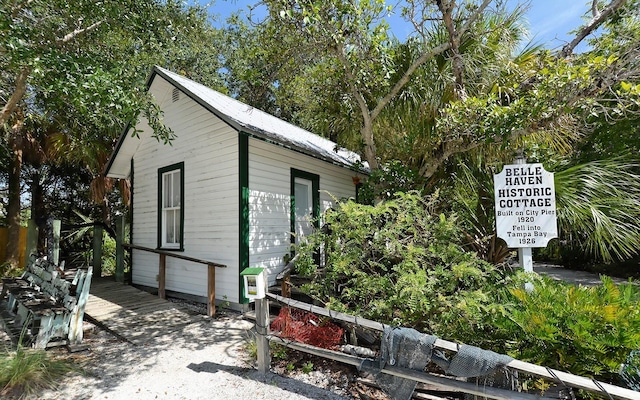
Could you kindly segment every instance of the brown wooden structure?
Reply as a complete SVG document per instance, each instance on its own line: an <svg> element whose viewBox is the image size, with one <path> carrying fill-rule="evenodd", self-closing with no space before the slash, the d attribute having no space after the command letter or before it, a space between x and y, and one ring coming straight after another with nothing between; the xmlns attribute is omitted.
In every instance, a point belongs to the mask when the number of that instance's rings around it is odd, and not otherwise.
<svg viewBox="0 0 640 400"><path fill-rule="evenodd" d="M26 266L27 256L27 228L22 226L20 230L19 243L19 247L20 251L19 256L19 266ZM8 228L4 227L0 227L0 264L4 263L7 259L7 254L8 232Z"/></svg>
<svg viewBox="0 0 640 400"><path fill-rule="evenodd" d="M207 299L207 305L208 315L212 317L215 316L215 284L216 268L226 268L226 265L221 264L210 261L183 255L179 253L166 251L130 244L123 244L124 247L131 249L135 249L155 253L159 255L158 277L158 296L164 300L166 297L166 261L167 257L171 257L187 261L203 264L207 266L207 280L208 284Z"/></svg>
<svg viewBox="0 0 640 400"><path fill-rule="evenodd" d="M182 335L184 330L189 325L209 318L208 317L188 310L180 305L160 298L150 293L122 283L116 282L111 278L102 278L94 280L86 307L86 319L106 329L118 337L136 345L144 345L156 340L174 335Z"/></svg>

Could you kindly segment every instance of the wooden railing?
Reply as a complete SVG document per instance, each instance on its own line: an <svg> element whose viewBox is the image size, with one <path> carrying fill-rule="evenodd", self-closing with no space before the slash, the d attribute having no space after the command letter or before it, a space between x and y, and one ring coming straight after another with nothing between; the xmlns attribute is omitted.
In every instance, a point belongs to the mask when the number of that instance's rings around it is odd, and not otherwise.
<svg viewBox="0 0 640 400"><path fill-rule="evenodd" d="M209 316L215 316L215 268L226 268L226 265L221 264L210 261L183 255L178 253L160 250L132 244L123 244L123 247L155 253L159 255L158 284L158 296L163 299L166 298L166 292L165 288L166 282L166 258L169 257L175 258L183 260L207 265L208 271L208 275L207 308Z"/></svg>
<svg viewBox="0 0 640 400"><path fill-rule="evenodd" d="M269 301L275 301L284 306L291 307L371 330L382 332L387 326L382 323L331 310L267 292L266 299L256 299L256 329L258 370L265 375L270 369L269 341L300 351L359 367L372 360L367 358L311 346L270 334ZM611 399L640 400L640 393L632 390L592 379L514 359L504 367L526 374L543 378L561 385L589 391L602 397ZM479 386L473 383L463 382L453 378L436 376L430 373L398 367L388 364L379 372L437 386L450 390L458 391L493 399L506 400L524 400L547 399L535 394L522 393L488 386ZM435 349L457 352L461 344L439 339L434 344Z"/></svg>

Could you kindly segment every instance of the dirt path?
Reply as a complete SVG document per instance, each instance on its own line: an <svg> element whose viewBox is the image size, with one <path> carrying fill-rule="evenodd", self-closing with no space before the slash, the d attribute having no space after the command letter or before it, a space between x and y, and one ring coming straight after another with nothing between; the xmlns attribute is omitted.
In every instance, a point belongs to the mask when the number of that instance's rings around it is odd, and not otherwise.
<svg viewBox="0 0 640 400"><path fill-rule="evenodd" d="M71 357L75 365L83 369L83 374L74 374L65 378L57 389L45 391L32 398L45 400L90 399L221 399L246 398L273 400L298 399L321 399L334 400L351 398L335 386L331 392L332 383L321 375L312 373L301 379L292 379L273 374L262 377L247 358L244 344L253 325L237 314L191 325L187 328L189 337L162 337L144 346L138 346L116 339L108 333L95 327L89 327L86 340L91 350L70 355L63 349L51 351L65 357Z"/></svg>
<svg viewBox="0 0 640 400"><path fill-rule="evenodd" d="M534 271L540 274L546 275L557 280L566 281L564 282L586 286L595 286L601 284L601 280L599 275L590 272L573 270L567 269L560 266L548 264L541 264L537 265L534 265ZM626 283L626 280L619 278L612 277L612 280L617 283Z"/></svg>

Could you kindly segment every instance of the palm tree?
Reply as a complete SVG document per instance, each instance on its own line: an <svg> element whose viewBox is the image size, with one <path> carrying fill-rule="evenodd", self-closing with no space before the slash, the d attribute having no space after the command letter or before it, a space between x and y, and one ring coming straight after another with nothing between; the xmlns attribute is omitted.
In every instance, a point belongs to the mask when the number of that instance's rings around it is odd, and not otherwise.
<svg viewBox="0 0 640 400"><path fill-rule="evenodd" d="M621 261L637 255L640 250L640 189L640 162L633 158L617 156L611 158L586 162L558 171L555 176L559 228L561 239L559 246L563 247L565 253L576 253L606 262Z"/></svg>

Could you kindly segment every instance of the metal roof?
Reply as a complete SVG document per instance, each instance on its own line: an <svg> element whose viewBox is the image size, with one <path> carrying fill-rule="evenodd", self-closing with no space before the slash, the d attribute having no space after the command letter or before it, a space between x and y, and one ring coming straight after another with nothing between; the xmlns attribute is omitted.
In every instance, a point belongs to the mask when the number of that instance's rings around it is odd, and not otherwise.
<svg viewBox="0 0 640 400"><path fill-rule="evenodd" d="M198 101L221 118L239 130L274 142L335 163L350 166L360 161L359 155L351 151L339 147L336 143L278 118L223 94L178 74L157 66L153 69L161 76L178 87L188 95Z"/></svg>
<svg viewBox="0 0 640 400"><path fill-rule="evenodd" d="M346 167L356 166L361 160L360 156L356 153L340 147L334 142L301 128L239 101L183 76L155 65L146 86L150 87L156 76L160 76L238 131L243 132L253 137L273 143L331 163ZM105 171L108 174L130 127L126 127ZM369 171L365 163L358 168L363 172Z"/></svg>

